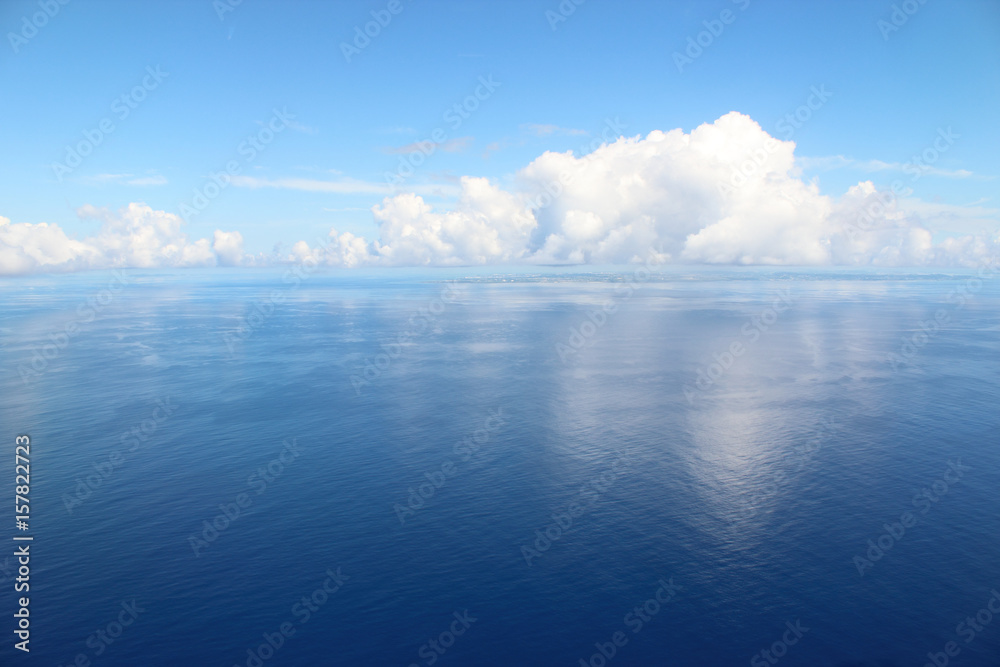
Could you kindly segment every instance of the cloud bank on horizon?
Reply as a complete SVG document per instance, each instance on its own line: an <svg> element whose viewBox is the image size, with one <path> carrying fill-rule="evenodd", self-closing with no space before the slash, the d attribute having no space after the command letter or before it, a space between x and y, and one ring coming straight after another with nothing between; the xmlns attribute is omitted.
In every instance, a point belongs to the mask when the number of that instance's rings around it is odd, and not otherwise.
<svg viewBox="0 0 1000 667"><path fill-rule="evenodd" d="M304 262L336 267L410 267L414 266L630 264L650 260L667 264L846 266L975 266L995 259L1000 249L1000 232L934 239L931 207L904 207L906 188L878 191L870 181L861 181L836 199L820 193L817 184L803 182L794 153L795 143L773 138L747 115L732 112L692 130L653 131L644 137L620 137L586 155L546 152L516 173L507 189L483 177L462 177L459 196L447 210L437 210L414 192L391 195L372 208L379 238L369 239L331 228L327 239L295 242L289 255L246 255L240 232L216 230L213 239L188 239L178 215L133 202L116 213L86 205L76 212L82 218L96 218L103 223L97 234L77 241L55 224L16 223L0 216L0 275L126 267L149 268L257 265Z"/></svg>

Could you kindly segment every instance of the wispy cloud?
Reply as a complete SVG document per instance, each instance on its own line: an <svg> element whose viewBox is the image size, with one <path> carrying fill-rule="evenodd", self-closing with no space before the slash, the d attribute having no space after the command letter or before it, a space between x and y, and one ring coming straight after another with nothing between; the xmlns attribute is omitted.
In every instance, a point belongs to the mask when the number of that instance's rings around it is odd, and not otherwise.
<svg viewBox="0 0 1000 667"><path fill-rule="evenodd" d="M463 152L475 139L470 136L464 136L451 139L436 144L430 140L414 142L398 147L386 147L382 149L384 153L393 155L400 154L408 154L418 152L429 153L436 150L452 153Z"/></svg>
<svg viewBox="0 0 1000 667"><path fill-rule="evenodd" d="M168 179L161 175L141 177L128 180L125 184L140 186L151 186L164 185L168 183Z"/></svg>
<svg viewBox="0 0 1000 667"><path fill-rule="evenodd" d="M723 192L718 185L732 180L732 162L719 156L741 156L773 139L749 116L733 112L687 132L654 130L644 137L604 144L588 154L545 152L513 174L507 185L478 176L463 176L457 185L424 181L395 194L388 184L327 175L322 178L258 178L242 174L232 178L233 187L266 188L322 193L322 205L364 205L371 195L382 200L370 208L375 237L330 229L328 243L311 247L307 241L295 242L288 261L311 259L329 266L417 266L626 264L654 256L657 261L686 264L894 266L975 266L1000 251L1000 209L979 205L962 206L893 195L865 179L834 198L797 174L793 142L776 142L780 149L743 183ZM258 264L258 255L242 255L242 234L217 229L211 238L188 238L180 216L135 202L117 212L85 205L78 210L80 218L95 218L104 223L97 233L79 240L53 224L14 223L0 216L0 275L119 267L166 267ZM99 177L108 182L135 180L131 174L108 173ZM861 165L882 171L895 168L892 163L869 161ZM357 221L359 214L330 218ZM690 197L692 191L706 193L705 197Z"/></svg>
<svg viewBox="0 0 1000 667"><path fill-rule="evenodd" d="M490 143L486 146L482 154L484 160L489 159L492 153L505 149L511 146L523 146L527 144L529 139L554 136L586 136L590 133L582 129L566 128L553 124L526 123L519 125L520 136L513 139L505 137Z"/></svg>
<svg viewBox="0 0 1000 667"><path fill-rule="evenodd" d="M563 128L557 125L551 124L538 124L530 123L520 125L521 129L535 136L540 137L548 136L553 134L575 136L587 135L588 133L584 130L569 128Z"/></svg>
<svg viewBox="0 0 1000 667"><path fill-rule="evenodd" d="M504 140L492 142L486 146L482 154L482 158L486 160L490 158L491 154L507 147L511 143L505 139Z"/></svg>
<svg viewBox="0 0 1000 667"><path fill-rule="evenodd" d="M232 177L232 184L236 187L281 189L339 194L362 194L387 196L395 193L388 184L347 178L336 180L326 180L295 178L268 179L242 175ZM407 189L415 193L433 196L444 196L456 194L457 188L452 186L432 185L415 185Z"/></svg>
<svg viewBox="0 0 1000 667"><path fill-rule="evenodd" d="M344 172L338 169L321 167L313 165L296 165L291 168L300 171L338 175L342 175Z"/></svg>
<svg viewBox="0 0 1000 667"><path fill-rule="evenodd" d="M460 184L461 176L448 170L441 170L443 171L429 172L428 177L431 181L441 183L448 183L457 186Z"/></svg>
<svg viewBox="0 0 1000 667"><path fill-rule="evenodd" d="M990 220L994 226L1000 223L1000 209L983 207L977 205L987 200L984 199L969 205L957 205L938 202L928 202L913 198L899 200L899 206L903 211L915 213L925 218L936 218L982 220Z"/></svg>
<svg viewBox="0 0 1000 667"><path fill-rule="evenodd" d="M967 205L955 205L937 201L929 202L914 198L899 199L899 208L908 215L919 221L932 232L956 235L965 234L972 234L988 237L996 234L1000 226L1000 209L978 206L986 199Z"/></svg>
<svg viewBox="0 0 1000 667"><path fill-rule="evenodd" d="M243 175L232 176L232 184L238 187L287 189L314 192L325 192L343 194L388 194L392 191L387 184L369 182L352 179L343 179L335 181L299 178L283 178L273 179L261 178Z"/></svg>
<svg viewBox="0 0 1000 667"><path fill-rule="evenodd" d="M806 169L824 170L825 171L848 168L867 173L874 173L886 171L906 171L913 172L918 171L922 175L932 175L949 178L969 178L975 176L971 171L963 169L949 170L923 164L918 165L910 162L886 162L878 159L860 160L839 155L831 156L811 157L805 156L796 159L798 165Z"/></svg>
<svg viewBox="0 0 1000 667"><path fill-rule="evenodd" d="M299 123L291 120L287 120L286 125L290 128L299 132L310 134L316 134L320 131L316 128Z"/></svg>
<svg viewBox="0 0 1000 667"><path fill-rule="evenodd" d="M98 183L117 182L133 176L132 174L117 174L105 173L103 174L98 174L87 178L87 180Z"/></svg>
<svg viewBox="0 0 1000 667"><path fill-rule="evenodd" d="M93 184L114 184L136 186L156 186L165 185L169 182L166 177L158 174L137 177L133 174L124 173L120 174L106 173L88 177L84 180Z"/></svg>

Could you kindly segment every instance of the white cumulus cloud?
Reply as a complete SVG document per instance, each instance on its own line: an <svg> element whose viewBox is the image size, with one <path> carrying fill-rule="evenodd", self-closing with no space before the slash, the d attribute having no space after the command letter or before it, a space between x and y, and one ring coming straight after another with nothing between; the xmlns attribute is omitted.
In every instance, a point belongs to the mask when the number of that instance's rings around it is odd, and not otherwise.
<svg viewBox="0 0 1000 667"><path fill-rule="evenodd" d="M238 233L216 232L214 244L207 239L190 240L182 230L183 221L178 215L156 210L143 203L133 203L116 212L84 205L77 212L78 217L97 219L102 223L97 233L81 240L70 238L59 225L47 223L12 223L8 218L0 217L0 274L15 274L37 272L60 272L118 267L140 268L210 266L237 262L243 239Z"/></svg>
<svg viewBox="0 0 1000 667"><path fill-rule="evenodd" d="M887 266L973 266L1000 255L1000 218L996 209L932 204L878 189L866 180L838 195L822 194L816 182L803 181L794 143L773 138L748 116L733 111L688 133L679 129L611 140L587 154L546 152L501 183L467 175L448 188L450 205L431 205L423 196L443 194L441 187L418 186L394 195L388 186L349 179L333 180L233 178L234 185L246 187L383 195L381 203L371 208L377 232L370 238L332 229L321 243L294 242L290 254L252 257L243 253L243 236L237 231L216 231L212 239L188 240L178 216L134 202L116 213L85 206L77 214L104 222L96 235L80 240L69 238L58 225L18 223L0 217L0 274L113 267L257 266L275 261L311 261L338 267L578 264L629 264L655 257L660 263Z"/></svg>
<svg viewBox="0 0 1000 667"><path fill-rule="evenodd" d="M297 256L308 254L328 264L342 266L376 265L589 264L624 264L655 256L661 261L720 264L813 265L971 265L998 249L996 233L947 239L935 244L927 225L933 222L911 213L891 192L878 192L870 181L861 182L836 199L820 193L816 184L802 181L792 142L774 139L748 116L734 112L692 130L652 131L646 137L619 138L586 155L546 152L516 173L508 190L483 178L464 177L457 201L448 210L437 210L413 192L387 197L373 211L379 237L371 241L332 230L326 251L299 242Z"/></svg>

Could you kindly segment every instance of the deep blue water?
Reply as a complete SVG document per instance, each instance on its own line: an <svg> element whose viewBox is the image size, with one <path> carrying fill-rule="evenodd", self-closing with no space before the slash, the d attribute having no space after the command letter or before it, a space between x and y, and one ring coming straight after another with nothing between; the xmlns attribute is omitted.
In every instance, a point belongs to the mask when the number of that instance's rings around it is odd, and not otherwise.
<svg viewBox="0 0 1000 667"><path fill-rule="evenodd" d="M995 279L977 284L967 274L911 276L749 271L683 273L627 291L612 282L458 283L444 293L443 274L395 277L312 276L296 287L280 275L221 272L135 272L105 306L110 273L0 281L0 421L4 462L0 499L12 506L14 436L31 435L31 654L13 650L13 581L0 571L1 664L71 665L80 653L94 665L253 665L264 635L294 629L264 665L579 665L622 634L608 665L747 665L777 642L778 665L918 667L953 640L960 651L949 665L1000 666L1000 614L974 632L956 626L985 607L1000 583L1000 290ZM12 510L5 521L0 565L11 571L14 531ZM123 602L142 609L109 645L93 632L117 633ZM858 560L880 539L891 547L859 572ZM238 506L238 518L220 520L221 506ZM917 524L893 528L909 510Z"/></svg>

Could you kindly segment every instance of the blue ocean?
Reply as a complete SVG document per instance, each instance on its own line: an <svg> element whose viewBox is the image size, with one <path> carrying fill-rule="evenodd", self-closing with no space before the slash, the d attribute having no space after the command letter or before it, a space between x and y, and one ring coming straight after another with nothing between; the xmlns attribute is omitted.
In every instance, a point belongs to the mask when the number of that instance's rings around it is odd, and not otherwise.
<svg viewBox="0 0 1000 667"><path fill-rule="evenodd" d="M110 272L13 278L0 281L0 408L5 464L0 496L10 509L0 554L1 664L155 666L635 666L998 667L1000 657L1000 286L974 270L873 273L774 269L675 270L653 275L628 269L583 275L552 269L528 276L465 270L315 274L235 270ZM14 438L30 436L30 518L27 530L15 529ZM30 654L16 650L16 599L30 594ZM30 543L30 592L16 592L19 547Z"/></svg>

